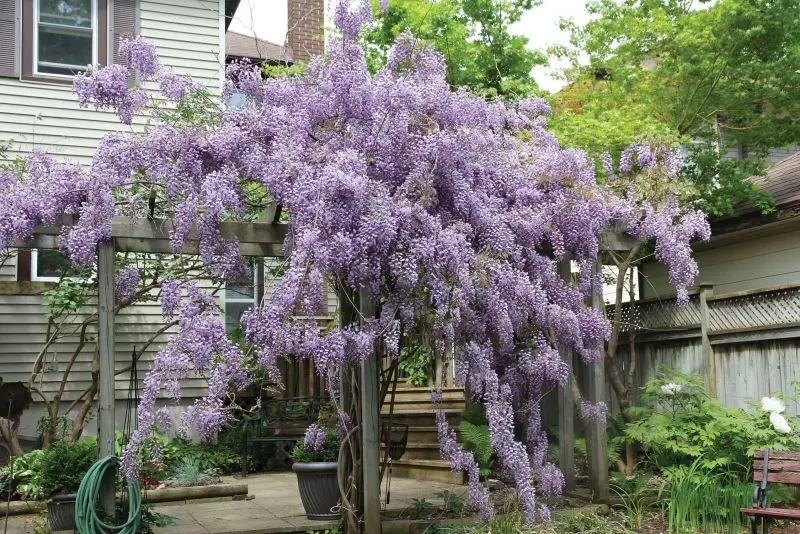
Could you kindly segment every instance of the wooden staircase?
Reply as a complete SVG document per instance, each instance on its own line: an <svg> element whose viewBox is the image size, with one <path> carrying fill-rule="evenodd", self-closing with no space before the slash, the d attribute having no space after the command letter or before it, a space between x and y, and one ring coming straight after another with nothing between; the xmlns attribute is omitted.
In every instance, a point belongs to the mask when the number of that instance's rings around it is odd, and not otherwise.
<svg viewBox="0 0 800 534"><path fill-rule="evenodd" d="M436 423L435 407L431 402L431 388L407 386L404 382L400 382L395 393L394 409L392 416L392 423L404 424L409 426L408 442L405 452L401 459L392 462L393 469L392 476L396 477L435 481L456 484L463 484L463 473L451 471L449 462L442 459L439 452L438 433ZM444 410L450 425L457 433L461 414L465 404L464 389L457 387L441 387L442 399L439 407ZM382 409L382 421L388 421L390 392ZM381 458L385 452L382 444Z"/></svg>

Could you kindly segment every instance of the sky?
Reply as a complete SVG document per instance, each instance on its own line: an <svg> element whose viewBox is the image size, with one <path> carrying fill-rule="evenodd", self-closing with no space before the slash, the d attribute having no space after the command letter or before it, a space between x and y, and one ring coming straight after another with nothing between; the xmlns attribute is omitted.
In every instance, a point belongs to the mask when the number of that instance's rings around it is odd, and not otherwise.
<svg viewBox="0 0 800 534"><path fill-rule="evenodd" d="M585 0L543 0L542 4L534 8L525 14L522 20L511 28L512 33L524 35L529 39L529 46L535 49L539 49L556 44L567 44L568 36L557 27L560 17L572 18L579 23L584 23L589 19L584 7ZM231 31L255 36L265 40L280 44L284 43L287 26L287 0L242 0L230 27ZM537 67L532 74L541 87L550 91L556 91L564 85L564 81L555 79L551 75L554 68L563 67L565 64L556 64L549 67Z"/></svg>

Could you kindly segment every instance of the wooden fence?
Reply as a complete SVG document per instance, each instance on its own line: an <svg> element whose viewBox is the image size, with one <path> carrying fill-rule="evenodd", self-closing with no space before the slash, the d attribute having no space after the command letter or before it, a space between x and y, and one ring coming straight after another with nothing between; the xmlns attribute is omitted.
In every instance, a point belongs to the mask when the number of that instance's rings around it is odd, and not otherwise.
<svg viewBox="0 0 800 534"><path fill-rule="evenodd" d="M749 402L781 390L788 398L794 395L794 383L800 382L800 283L761 290L714 295L712 286L704 286L691 297L687 305L681 306L674 300L647 300L626 304L622 311L623 342L619 346L623 357L627 350L626 335L634 334L637 366L636 381L640 386L663 366L686 372L705 375L709 388L725 405L746 407ZM791 410L798 411L797 403L791 400L787 404Z"/></svg>

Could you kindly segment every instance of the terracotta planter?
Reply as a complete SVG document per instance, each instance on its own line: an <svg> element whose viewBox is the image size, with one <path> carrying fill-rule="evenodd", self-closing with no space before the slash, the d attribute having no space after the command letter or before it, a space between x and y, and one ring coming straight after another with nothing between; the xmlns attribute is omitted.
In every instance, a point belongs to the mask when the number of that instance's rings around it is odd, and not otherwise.
<svg viewBox="0 0 800 534"><path fill-rule="evenodd" d="M308 519L317 520L333 520L338 518L339 514L331 510L339 504L340 496L337 478L337 462L316 462L314 463L293 463L292 468L297 475L299 489L302 502Z"/></svg>
<svg viewBox="0 0 800 534"><path fill-rule="evenodd" d="M76 494L55 494L50 501L47 502L47 508L48 524L50 531L74 531L76 527L75 520L75 510Z"/></svg>

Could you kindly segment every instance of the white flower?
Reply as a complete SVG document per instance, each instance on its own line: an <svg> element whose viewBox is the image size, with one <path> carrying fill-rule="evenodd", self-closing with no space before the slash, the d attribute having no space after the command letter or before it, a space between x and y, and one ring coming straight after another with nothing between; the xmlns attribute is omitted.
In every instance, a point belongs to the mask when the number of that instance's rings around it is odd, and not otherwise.
<svg viewBox="0 0 800 534"><path fill-rule="evenodd" d="M661 386L661 392L666 395L672 396L677 394L683 391L683 385L675 383L668 383Z"/></svg>
<svg viewBox="0 0 800 534"><path fill-rule="evenodd" d="M784 412L786 408L782 400L774 397L763 397L761 401L762 410L766 412L775 413L779 414Z"/></svg>
<svg viewBox="0 0 800 534"><path fill-rule="evenodd" d="M774 411L770 413L770 420L776 432L787 434L791 433L792 431L786 419L779 413Z"/></svg>

